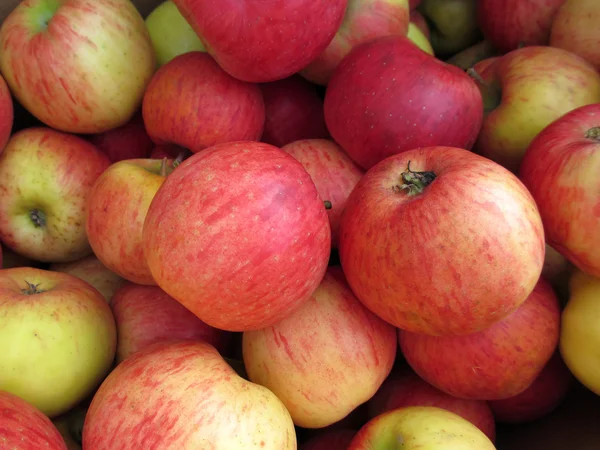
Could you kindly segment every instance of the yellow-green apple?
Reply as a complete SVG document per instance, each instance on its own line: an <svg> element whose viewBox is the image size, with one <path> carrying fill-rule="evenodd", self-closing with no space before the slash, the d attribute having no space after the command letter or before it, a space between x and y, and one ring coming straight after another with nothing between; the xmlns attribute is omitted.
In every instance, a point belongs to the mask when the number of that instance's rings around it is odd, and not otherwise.
<svg viewBox="0 0 600 450"><path fill-rule="evenodd" d="M409 28L411 23L415 26L419 28L427 39L429 40L431 36L431 32L428 24L426 20L422 14L417 10L410 10L410 17Z"/></svg>
<svg viewBox="0 0 600 450"><path fill-rule="evenodd" d="M494 416L487 402L482 400L461 399L448 394L434 387L415 374L412 370L407 368L393 371L377 392L368 402L369 420L383 413L396 409L409 406L435 406L456 413L476 426L493 442L495 441L496 431Z"/></svg>
<svg viewBox="0 0 600 450"><path fill-rule="evenodd" d="M1 153L9 139L13 129L14 119L14 109L12 95L7 84L1 74L0 76L0 151Z"/></svg>
<svg viewBox="0 0 600 450"><path fill-rule="evenodd" d="M408 28L407 37L416 45L422 50L430 54L430 55L434 55L434 51L429 40L419 27L412 22L411 21Z"/></svg>
<svg viewBox="0 0 600 450"><path fill-rule="evenodd" d="M355 46L379 37L393 35L406 35L408 30L409 16L409 7L408 0L348 0L343 20L333 39L324 51L299 72L303 76L310 81L323 86L327 85L332 74L339 63Z"/></svg>
<svg viewBox="0 0 600 450"><path fill-rule="evenodd" d="M284 2L277 0L223 0L217 3L211 0L173 0L183 16L204 43L206 49L226 72L240 80L257 83L273 81L291 76L305 67L322 53L333 39L343 20L348 0L288 0Z"/></svg>
<svg viewBox="0 0 600 450"><path fill-rule="evenodd" d="M125 283L124 279L110 270L93 254L75 261L64 263L53 263L49 265L48 270L67 273L75 276L89 283L99 291L109 304L112 297L118 288Z"/></svg>
<svg viewBox="0 0 600 450"><path fill-rule="evenodd" d="M540 46L547 45L552 24L558 10L566 0L477 0L477 20L483 35L502 54L509 52L523 46Z"/></svg>
<svg viewBox="0 0 600 450"><path fill-rule="evenodd" d="M154 148L154 144L146 131L141 111L139 111L129 122L122 126L98 134L94 134L88 137L88 140L107 155L112 162L116 162L127 159L145 158L149 157L150 153Z"/></svg>
<svg viewBox="0 0 600 450"><path fill-rule="evenodd" d="M13 134L4 150L0 155L0 240L8 247L23 256L40 262L67 262L79 259L92 253L85 228L87 202L93 183L110 164L108 157L85 139L45 127L37 127L23 130Z"/></svg>
<svg viewBox="0 0 600 450"><path fill-rule="evenodd" d="M290 154L295 158L300 161L311 177L321 198L330 202L331 206L327 211L329 219L331 231L332 247L337 249L339 221L349 195L360 179L364 175L364 171L357 165L352 160L337 143L329 139L306 139L292 142L282 147L282 150Z"/></svg>
<svg viewBox="0 0 600 450"><path fill-rule="evenodd" d="M327 430L313 436L309 439L298 446L298 450L347 450L348 446L356 433L356 430L348 429L337 429L335 430Z"/></svg>
<svg viewBox="0 0 600 450"><path fill-rule="evenodd" d="M383 413L367 422L357 433L346 450L386 450L391 449L414 450L495 450L495 446L484 433L469 421L454 413L444 409L432 406L408 406Z"/></svg>
<svg viewBox="0 0 600 450"><path fill-rule="evenodd" d="M592 65L576 55L561 49L545 46L531 46L518 49L503 55L474 76L481 90L486 106L486 113L476 145L478 152L517 173L524 155L531 142L545 127L568 112L579 107L600 102L600 75Z"/></svg>
<svg viewBox="0 0 600 450"><path fill-rule="evenodd" d="M50 417L58 416L72 408L97 388L112 366L116 349L116 326L110 307L99 292L88 283L70 274L33 268L14 268L0 270L0 318L3 325L0 331L0 344L4 350L0 357L0 390L5 390L21 397Z"/></svg>
<svg viewBox="0 0 600 450"><path fill-rule="evenodd" d="M157 65L161 66L165 64L175 57L188 52L197 51L205 51L204 45L198 36L181 14L174 3L170 0L166 0L156 6L145 19L146 24L156 55Z"/></svg>
<svg viewBox="0 0 600 450"><path fill-rule="evenodd" d="M600 168L600 102L578 108L560 117L540 132L528 147L519 173L520 177L535 199L542 218L548 243L576 266L600 278L600 253L596 250L600 244L600 231L597 226L600 216L600 204L598 197L600 182L598 175Z"/></svg>
<svg viewBox="0 0 600 450"><path fill-rule="evenodd" d="M431 336L398 330L400 347L407 362L419 376L432 385L449 394L460 398L482 400L492 400L505 399L520 394L531 385L555 352L558 344L560 328L560 305L552 287L541 277L534 290L525 302L512 314L482 331L461 336Z"/></svg>
<svg viewBox="0 0 600 450"><path fill-rule="evenodd" d="M258 85L262 91L265 108L265 116L264 129L260 141L279 147L300 139L323 138L328 138L329 134L325 123L323 107L323 101L313 85L298 75L294 75L284 79Z"/></svg>
<svg viewBox="0 0 600 450"><path fill-rule="evenodd" d="M600 19L600 3L595 0L565 0L554 18L550 32L549 45L567 50L582 57L591 63L598 69L600 69L600 50L598 49L600 42L600 32L598 31L597 24Z"/></svg>
<svg viewBox="0 0 600 450"><path fill-rule="evenodd" d="M412 332L433 335L465 335L485 329L513 313L528 297L540 276L544 260L545 245L543 226L533 198L516 176L492 161L463 149L448 147L426 147L405 152L385 159L367 171L350 194L339 223L339 251L341 264L349 283L357 297L370 309L395 326Z"/></svg>
<svg viewBox="0 0 600 450"><path fill-rule="evenodd" d="M156 64L153 47L143 19L133 3L129 0L22 0L3 21L0 30L0 69L16 98L25 108L46 125L61 131L76 133L99 133L126 124L140 107L144 92L155 70Z"/></svg>
<svg viewBox="0 0 600 450"><path fill-rule="evenodd" d="M145 286L132 283L125 283L115 294L111 302L111 307L116 322L118 338L116 362L120 363L133 354L154 343L169 340L202 340L212 345L222 354L226 354L231 340L231 333L211 327L203 322L191 312L157 286Z"/></svg>
<svg viewBox="0 0 600 450"><path fill-rule="evenodd" d="M331 248L331 231L324 203L308 173L299 161L279 148L261 142L234 142L214 146L185 159L165 181L150 204L143 229L144 254L152 276L160 287L211 326L230 331L247 331L271 326L283 319L307 301L318 286L327 269Z"/></svg>
<svg viewBox="0 0 600 450"><path fill-rule="evenodd" d="M87 218L85 226L89 242L97 258L110 270L121 277L136 284L156 285L145 258L142 239L142 231L148 209L155 195L167 177L173 170L173 160L143 159L124 160L113 164L100 175L92 187L88 197L87 208Z"/></svg>
<svg viewBox="0 0 600 450"><path fill-rule="evenodd" d="M563 359L567 366L578 381L596 394L600 396L600 278L588 274L576 268L571 277L569 285L569 299L561 317L561 331L559 348Z"/></svg>
<svg viewBox="0 0 600 450"><path fill-rule="evenodd" d="M0 441L2 449L19 450L68 450L66 445L60 433L50 419L37 408L23 399L6 391L0 391Z"/></svg>
<svg viewBox="0 0 600 450"><path fill-rule="evenodd" d="M417 9L427 21L430 32L429 38L436 55L443 57L448 57L469 47L479 41L481 36L477 21L477 0L422 0Z"/></svg>
<svg viewBox="0 0 600 450"><path fill-rule="evenodd" d="M496 421L503 423L521 423L535 421L550 414L563 402L573 386L574 377L561 358L560 354L557 350L541 372L526 390L515 396L505 399L488 401L489 406L493 412Z"/></svg>
<svg viewBox="0 0 600 450"><path fill-rule="evenodd" d="M396 355L395 328L365 308L354 295L345 280L341 268L331 266L327 271L321 283L310 299L290 315L273 326L243 334L243 355L245 367L250 380L266 387L277 395L285 405L296 425L306 428L322 428L339 421L374 395L391 371Z"/></svg>
<svg viewBox="0 0 600 450"><path fill-rule="evenodd" d="M138 450L142 448L199 449L295 450L297 446L295 430L289 413L281 401L268 389L241 378L227 363L214 347L205 342L183 341L177 342L172 341L154 344L138 352L120 364L109 374L96 393L87 412L83 429L83 448L98 450Z"/></svg>
<svg viewBox="0 0 600 450"><path fill-rule="evenodd" d="M256 84L248 83L235 79L220 68L211 56L206 53L197 51L179 55L158 69L144 96L142 112L147 132L156 144L176 144L195 153L215 144L243 140L258 141L262 135L265 119L265 107L261 91Z"/></svg>
<svg viewBox="0 0 600 450"><path fill-rule="evenodd" d="M364 169L368 169L386 157L419 147L445 145L470 149L475 142L483 120L483 105L481 95L475 83L461 70L454 66L446 64L419 48L406 36L389 36L372 40L354 48L338 66L329 83L324 102L326 124L333 139Z"/></svg>

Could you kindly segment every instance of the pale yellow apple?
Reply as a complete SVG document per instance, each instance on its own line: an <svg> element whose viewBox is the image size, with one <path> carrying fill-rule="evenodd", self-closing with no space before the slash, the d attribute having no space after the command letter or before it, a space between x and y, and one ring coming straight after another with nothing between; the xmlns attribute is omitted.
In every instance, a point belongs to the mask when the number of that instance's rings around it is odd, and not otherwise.
<svg viewBox="0 0 600 450"><path fill-rule="evenodd" d="M425 35L418 26L411 21L408 26L408 30L407 37L420 48L424 51L434 56L434 51L429 41Z"/></svg>

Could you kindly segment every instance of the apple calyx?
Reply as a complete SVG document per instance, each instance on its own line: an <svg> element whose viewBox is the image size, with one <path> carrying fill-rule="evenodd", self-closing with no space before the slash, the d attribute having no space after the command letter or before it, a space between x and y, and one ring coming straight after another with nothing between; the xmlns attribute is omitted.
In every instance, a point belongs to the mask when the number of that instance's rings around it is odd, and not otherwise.
<svg viewBox="0 0 600 450"><path fill-rule="evenodd" d="M36 208L35 208L30 211L30 218L36 228L45 227L46 223L46 216L43 211L40 210Z"/></svg>
<svg viewBox="0 0 600 450"><path fill-rule="evenodd" d="M600 126L599 126L589 129L585 134L585 138L597 141L600 141Z"/></svg>
<svg viewBox="0 0 600 450"><path fill-rule="evenodd" d="M26 280L25 281L27 288L21 290L22 293L26 295L31 295L38 294L44 292L43 290L39 289L38 288L41 283L36 284L32 284Z"/></svg>
<svg viewBox="0 0 600 450"><path fill-rule="evenodd" d="M436 179L436 174L432 171L428 171L416 172L411 170L410 165L411 161L408 161L407 168L401 175L401 180L402 184L396 185L393 187L396 192L408 191L408 195L413 196L419 194Z"/></svg>
<svg viewBox="0 0 600 450"><path fill-rule="evenodd" d="M326 210L330 210L332 209L332 205L331 201L327 200L326 201L325 199L324 204Z"/></svg>

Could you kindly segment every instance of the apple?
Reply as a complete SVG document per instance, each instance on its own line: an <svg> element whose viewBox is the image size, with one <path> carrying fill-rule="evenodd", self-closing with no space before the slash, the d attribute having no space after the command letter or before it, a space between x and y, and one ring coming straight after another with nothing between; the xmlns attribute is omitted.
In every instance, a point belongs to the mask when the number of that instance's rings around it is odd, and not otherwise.
<svg viewBox="0 0 600 450"><path fill-rule="evenodd" d="M260 142L235 142L213 146L188 158L166 179L151 203L144 223L142 240L147 264L158 286L211 326L229 331L247 331L268 327L282 320L309 299L325 274L331 250L331 231L325 207L310 176L299 161L277 147Z"/></svg>
<svg viewBox="0 0 600 450"><path fill-rule="evenodd" d="M393 325L411 332L432 335L464 335L483 330L509 316L528 298L540 276L544 260L545 242L542 222L533 199L517 177L496 163L466 150L449 147L424 147L389 157L367 171L350 194L339 224L339 251L341 264L352 290L368 308Z"/></svg>
<svg viewBox="0 0 600 450"><path fill-rule="evenodd" d="M295 425L307 428L323 428L340 420L373 396L390 372L396 356L395 328L367 310L353 294L346 282L340 267L329 267L321 283L310 299L286 318L274 325L260 330L243 333L243 360L250 380L266 387L278 396L290 413Z"/></svg>
<svg viewBox="0 0 600 450"><path fill-rule="evenodd" d="M558 118L539 133L526 150L519 175L535 199L542 218L548 243L577 267L595 276L600 277L600 254L596 249L600 242L600 233L598 229L598 219L600 215L600 206L598 199L600 180L596 175L600 167L600 101L596 103L578 108Z"/></svg>
<svg viewBox="0 0 600 450"><path fill-rule="evenodd" d="M477 22L477 0L421 0L417 10L425 17L428 22L430 33L429 40L437 56L448 57L469 47L480 40L481 35Z"/></svg>
<svg viewBox="0 0 600 450"><path fill-rule="evenodd" d="M333 72L341 61L355 46L379 37L394 35L403 36L407 34L409 21L409 7L408 0L348 0L343 20L334 37L325 50L300 71L300 74L313 83L326 86Z"/></svg>
<svg viewBox="0 0 600 450"><path fill-rule="evenodd" d="M174 159L180 158L182 161L193 154L193 153L188 150L176 145L172 144L166 144L162 145L155 145L153 149L150 154L150 158L155 159ZM175 160L173 163L175 164Z"/></svg>
<svg viewBox="0 0 600 450"><path fill-rule="evenodd" d="M408 28L407 37L420 48L420 49L433 56L434 55L434 51L429 40L419 27L412 22L411 21Z"/></svg>
<svg viewBox="0 0 600 450"><path fill-rule="evenodd" d="M425 37L427 38L428 42L431 36L431 31L427 22L423 15L419 11L415 9L410 11L409 32L411 22L414 26L418 27Z"/></svg>
<svg viewBox="0 0 600 450"><path fill-rule="evenodd" d="M409 0L409 6L411 13L418 7L421 2L421 0Z"/></svg>
<svg viewBox="0 0 600 450"><path fill-rule="evenodd" d="M4 326L0 329L0 346L5 349L0 357L0 389L17 395L32 404L50 418L60 415L74 407L96 388L112 367L116 349L116 327L110 308L100 293L88 283L70 274L33 268L14 268L0 270L0 320Z"/></svg>
<svg viewBox="0 0 600 450"><path fill-rule="evenodd" d="M600 278L588 274L576 268L571 277L569 285L570 289L570 294L568 302L562 313L561 319L562 323L559 347L563 359L568 368L578 381L597 395L600 395L600 360L599 356L600 340Z"/></svg>
<svg viewBox="0 0 600 450"><path fill-rule="evenodd" d="M122 126L109 130L105 132L89 136L88 140L107 155L112 162L116 162L128 159L147 158L154 147L154 143L147 134L141 112L140 110L129 122Z"/></svg>
<svg viewBox="0 0 600 450"><path fill-rule="evenodd" d="M142 17L131 0L22 0L4 19L0 28L0 70L15 97L25 108L46 125L60 131L75 133L100 133L122 125L129 121L140 107L144 92L154 73L156 64L153 46Z"/></svg>
<svg viewBox="0 0 600 450"><path fill-rule="evenodd" d="M132 283L126 283L115 294L111 303L111 308L116 321L118 338L116 362L119 363L138 351L156 342L171 340L202 340L212 345L222 354L226 353L231 339L230 333L216 329L204 323L182 305L159 288L155 286L145 286Z"/></svg>
<svg viewBox="0 0 600 450"><path fill-rule="evenodd" d="M531 142L545 127L573 109L589 104L600 103L600 75L591 64L576 55L561 49L544 46L531 46L515 50L499 58L475 77L481 90L486 108L486 113L476 145L478 152L517 173L524 155Z"/></svg>
<svg viewBox="0 0 600 450"><path fill-rule="evenodd" d="M92 251L85 230L86 206L93 183L110 164L108 157L93 145L82 138L45 127L27 128L14 134L0 156L0 239L5 245L26 258L43 262L70 262L89 255Z"/></svg>
<svg viewBox="0 0 600 450"><path fill-rule="evenodd" d="M573 385L574 378L557 350L541 372L526 390L515 396L506 399L489 401L489 405L494 414L496 421L504 423L521 423L535 421L550 414L563 402Z"/></svg>
<svg viewBox="0 0 600 450"><path fill-rule="evenodd" d="M68 450L59 432L47 416L38 409L23 399L6 391L0 391L0 440L3 449L28 450Z"/></svg>
<svg viewBox="0 0 600 450"><path fill-rule="evenodd" d="M325 122L323 108L323 102L313 85L298 75L294 75L284 79L258 85L261 89L265 106L265 121L261 141L279 147L300 139L321 138L328 138L329 134Z"/></svg>
<svg viewBox="0 0 600 450"><path fill-rule="evenodd" d="M138 450L144 448L198 449L203 448L228 449L295 450L297 445L294 427L289 413L279 399L267 389L239 377L216 350L205 341L158 342L135 354L117 366L108 376L95 394L87 413L83 429L83 448L98 450Z"/></svg>
<svg viewBox="0 0 600 450"><path fill-rule="evenodd" d="M26 266L31 267L40 267L45 264L38 261L34 261L28 258L18 254L5 247L1 249L2 257L2 264L1 268L3 269L15 267L22 267Z"/></svg>
<svg viewBox="0 0 600 450"><path fill-rule="evenodd" d="M177 56L158 70L144 96L142 112L146 128L153 141L158 145L173 144L186 148L195 153L213 145L232 141L259 140L262 134L265 120L265 107L261 91L257 85L240 81L230 76L220 68L209 54L196 51Z"/></svg>
<svg viewBox="0 0 600 450"><path fill-rule="evenodd" d="M332 247L337 249L339 221L350 193L364 174L363 170L355 164L339 145L330 139L307 139L295 141L280 148L300 161L311 177L321 198L330 202L331 206L327 211L331 230Z"/></svg>
<svg viewBox="0 0 600 450"><path fill-rule="evenodd" d="M166 0L161 3L152 10L145 20L156 55L157 65L161 66L165 64L175 57L188 52L197 51L205 51L204 45L198 36L181 14L174 3L170 0Z"/></svg>
<svg viewBox="0 0 600 450"><path fill-rule="evenodd" d="M495 446L483 432L467 420L452 412L433 406L408 406L384 413L370 420L359 430L346 450L370 450L391 449L414 450L495 450Z"/></svg>
<svg viewBox="0 0 600 450"><path fill-rule="evenodd" d="M329 83L324 102L325 120L331 136L349 155L359 165L366 170L386 157L418 147L445 145L470 149L477 137L483 116L482 98L474 82L460 69L444 63L415 46L411 40L404 36L390 36L373 40L358 46L339 64Z"/></svg>
<svg viewBox="0 0 600 450"><path fill-rule="evenodd" d="M331 42L342 23L348 0L288 0L284 2L276 0L224 0L217 2L210 0L173 0L178 9L200 38L208 51L225 71L239 80L257 83L274 81L288 77L300 71L321 54Z"/></svg>
<svg viewBox="0 0 600 450"><path fill-rule="evenodd" d="M86 400L62 415L53 419L52 422L58 430L67 446L67 450L82 450L82 431L85 418L90 399L86 399Z"/></svg>
<svg viewBox="0 0 600 450"><path fill-rule="evenodd" d="M14 119L14 109L12 96L8 86L1 74L0 77L0 154L8 142L13 129Z"/></svg>
<svg viewBox="0 0 600 450"><path fill-rule="evenodd" d="M565 0L477 0L477 21L484 36L499 52L503 54L524 46L543 46L548 44L551 26L558 10Z"/></svg>
<svg viewBox="0 0 600 450"><path fill-rule="evenodd" d="M560 329L560 305L552 287L541 277L534 290L525 302L513 313L499 322L479 332L461 336L431 336L398 330L399 343L402 353L413 370L428 383L449 394L459 398L479 400L500 400L515 396L523 392L531 385L555 352L558 344Z"/></svg>
<svg viewBox="0 0 600 450"><path fill-rule="evenodd" d="M454 65L466 71L470 69L475 70L480 70L482 66L477 64L487 59L487 64L492 62L494 58L498 56L496 51L487 40L483 40L455 54L446 60L446 63Z"/></svg>
<svg viewBox="0 0 600 450"><path fill-rule="evenodd" d="M312 437L308 440L298 446L298 450L346 450L356 433L356 430L348 429L340 429L338 430L330 430L324 431Z"/></svg>
<svg viewBox="0 0 600 450"><path fill-rule="evenodd" d="M487 401L463 399L452 396L430 385L409 369L405 369L392 372L377 392L368 402L369 418L373 418L388 411L408 406L435 406L455 413L477 426L494 443L496 432L494 416Z"/></svg>

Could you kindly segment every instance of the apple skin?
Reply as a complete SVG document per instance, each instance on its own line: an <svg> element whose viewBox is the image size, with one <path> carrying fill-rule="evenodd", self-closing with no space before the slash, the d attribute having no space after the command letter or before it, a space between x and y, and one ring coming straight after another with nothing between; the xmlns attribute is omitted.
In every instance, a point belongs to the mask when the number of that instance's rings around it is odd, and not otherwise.
<svg viewBox="0 0 600 450"><path fill-rule="evenodd" d="M30 403L51 418L68 411L81 401L97 387L112 367L116 349L116 326L111 310L101 294L88 283L70 274L31 268L13 268L0 270L0 319L3 324L0 334L0 346L13 351L3 353L0 359L0 389L17 395Z"/></svg>
<svg viewBox="0 0 600 450"><path fill-rule="evenodd" d="M237 80L222 70L209 54L201 52L191 52L176 57L158 69L144 96L142 111L147 132L157 145L176 144L195 153L216 144L234 141L258 141L263 133L265 118L265 107L261 91L257 85Z"/></svg>
<svg viewBox="0 0 600 450"><path fill-rule="evenodd" d="M265 106L265 121L261 141L279 147L301 139L328 138L329 134L325 123L323 107L323 102L313 85L298 75L294 75L284 79L268 83L261 83L259 86L262 92Z"/></svg>
<svg viewBox="0 0 600 450"><path fill-rule="evenodd" d="M407 34L409 21L409 5L407 0L348 0L344 18L333 39L322 53L299 72L304 77L312 82L323 86L327 85L335 69L341 61L355 46L379 37L394 35L403 36Z"/></svg>
<svg viewBox="0 0 600 450"><path fill-rule="evenodd" d="M288 0L284 2L277 0L223 0L217 3L212 0L173 0L181 13L203 42L207 50L224 70L232 76L243 81L258 83L274 81L291 76L305 67L322 53L333 39L343 20L348 0Z"/></svg>
<svg viewBox="0 0 600 450"><path fill-rule="evenodd" d="M430 385L409 369L394 371L388 377L377 392L368 402L369 420L388 411L408 406L435 406L455 413L477 426L494 443L496 434L495 419L491 409L486 401L463 399L452 396Z"/></svg>
<svg viewBox="0 0 600 450"><path fill-rule="evenodd" d="M600 189L600 180L597 174L600 169L600 103L579 107L557 119L538 134L527 149L518 175L536 200L544 225L547 242L576 266L596 277L600 277L600 255L597 249L600 244L600 234L598 230L598 220L600 216L600 206L598 202L598 193Z"/></svg>
<svg viewBox="0 0 600 450"><path fill-rule="evenodd" d="M67 450L67 447L61 435L49 418L31 404L19 397L8 392L0 391L0 441L4 449L31 450Z"/></svg>
<svg viewBox="0 0 600 450"><path fill-rule="evenodd" d="M137 450L143 448L166 448L181 449L204 448L227 449L296 450L296 434L291 417L281 402L270 390L239 377L213 346L204 342L182 341L156 343L135 354L117 366L108 376L95 394L87 413L83 431L83 448L98 450Z"/></svg>
<svg viewBox="0 0 600 450"><path fill-rule="evenodd" d="M100 175L94 184L88 197L86 230L89 242L96 256L110 270L128 281L144 285L156 285L145 258L142 237L143 227L147 212L155 195L173 168L173 160L141 159L119 161L113 164Z"/></svg>
<svg viewBox="0 0 600 450"><path fill-rule="evenodd" d="M93 254L78 260L67 263L54 263L49 265L48 270L67 273L75 276L89 283L100 292L107 302L110 303L112 297L118 288L124 284L125 280L110 270Z"/></svg>
<svg viewBox="0 0 600 450"><path fill-rule="evenodd" d="M516 396L501 400L488 401L489 405L494 414L496 421L503 423L519 423L532 422L548 415L556 409L566 397L574 384L574 378L562 359L557 350L544 368L531 385L524 391Z"/></svg>
<svg viewBox="0 0 600 450"><path fill-rule="evenodd" d="M128 0L71 0L67 2L50 0L21 1L4 20L0 28L0 68L15 97L26 109L47 126L61 131L75 133L100 133L125 124L131 119L141 104L144 92L155 71L156 61L151 41L143 19L133 3Z"/></svg>
<svg viewBox="0 0 600 450"><path fill-rule="evenodd" d="M483 105L481 95L473 81L462 71L456 67L446 64L420 49L407 36L390 36L373 40L355 47L338 66L331 79L326 92L324 104L326 124L333 139L338 142L354 161L366 170L386 157L419 147L443 145L470 149L476 140L483 117Z"/></svg>
<svg viewBox="0 0 600 450"><path fill-rule="evenodd" d="M436 55L427 37L423 33L419 27L412 22L411 22L406 36L422 50L433 56Z"/></svg>
<svg viewBox="0 0 600 450"><path fill-rule="evenodd" d="M12 132L14 121L14 108L12 95L7 84L1 74L0 76L0 154L8 142L8 141Z"/></svg>
<svg viewBox="0 0 600 450"><path fill-rule="evenodd" d="M298 446L298 450L346 450L356 433L356 430L348 429L338 429L336 430L330 430L324 431L312 437L308 440Z"/></svg>
<svg viewBox="0 0 600 450"><path fill-rule="evenodd" d="M116 321L118 338L116 362L119 363L138 351L156 342L171 340L201 340L213 345L222 355L227 352L231 339L231 333L216 329L204 323L182 305L159 288L155 286L144 286L126 282L115 294L111 302L111 308Z"/></svg>
<svg viewBox="0 0 600 450"><path fill-rule="evenodd" d="M235 142L213 146L188 158L166 179L151 203L143 229L143 242L146 261L158 286L193 312L202 320L213 327L229 331L246 331L268 327L283 319L308 300L319 284L327 268L331 249L331 232L325 207L312 180L300 162L279 148L260 142Z"/></svg>
<svg viewBox="0 0 600 450"><path fill-rule="evenodd" d="M283 151L287 152L300 162L310 175L321 198L331 203L331 208L327 210L331 231L332 248L337 248L339 223L342 212L345 208L346 202L352 190L364 174L364 170L354 163L339 145L330 139L306 139L293 142L282 147Z"/></svg>
<svg viewBox="0 0 600 450"><path fill-rule="evenodd" d="M527 148L535 137L547 126L565 114L579 107L600 102L600 75L592 65L576 55L561 49L544 46L531 46L515 50L497 59L479 74L486 85L479 83L486 106L486 113L476 146L478 152L517 173Z"/></svg>
<svg viewBox="0 0 600 450"><path fill-rule="evenodd" d="M157 65L161 66L165 64L175 57L188 52L197 51L205 51L204 45L198 36L181 14L174 3L172 1L166 0L161 3L152 10L145 20L156 55Z"/></svg>
<svg viewBox="0 0 600 450"><path fill-rule="evenodd" d="M391 324L411 332L432 335L464 335L485 329L514 312L528 297L540 276L544 261L545 243L542 223L533 198L518 178L494 162L466 150L448 147L426 147L405 152L388 158L367 171L350 194L340 221L339 251L341 264L352 290L366 306ZM432 171L437 178L419 194L412 195L410 190L402 187L409 160L411 172Z"/></svg>
<svg viewBox="0 0 600 450"><path fill-rule="evenodd" d="M5 245L21 255L39 262L69 262L79 259L92 253L85 229L86 205L93 183L110 164L108 157L90 143L82 138L45 127L27 128L14 134L0 156L0 239Z"/></svg>
<svg viewBox="0 0 600 450"><path fill-rule="evenodd" d="M250 380L266 387L277 395L286 406L295 424L305 428L324 428L342 419L373 396L390 372L396 356L395 328L366 309L354 295L347 284L340 267L329 267L321 283L310 299L288 317L268 328L243 333L243 360Z"/></svg>
<svg viewBox="0 0 600 450"><path fill-rule="evenodd" d="M526 301L512 314L484 330L464 336L428 336L398 330L399 344L405 359L416 373L427 382L441 390L456 397L477 400L501 400L520 394L531 385L555 352L559 341L561 311L558 299L551 286L541 277Z"/></svg>
<svg viewBox="0 0 600 450"><path fill-rule="evenodd" d="M548 44L552 24L558 10L565 0L477 0L477 20L484 37L502 54L515 50L521 46L543 46Z"/></svg>
<svg viewBox="0 0 600 450"><path fill-rule="evenodd" d="M474 425L460 416L444 409L432 406L408 406L381 414L367 422L357 433L346 450L380 450L384 449L421 450L496 450L494 445L485 434Z"/></svg>
<svg viewBox="0 0 600 450"><path fill-rule="evenodd" d="M409 26L411 22L420 29L424 35L429 41L431 33L429 26L426 20L422 14L417 10L410 10L410 19Z"/></svg>

